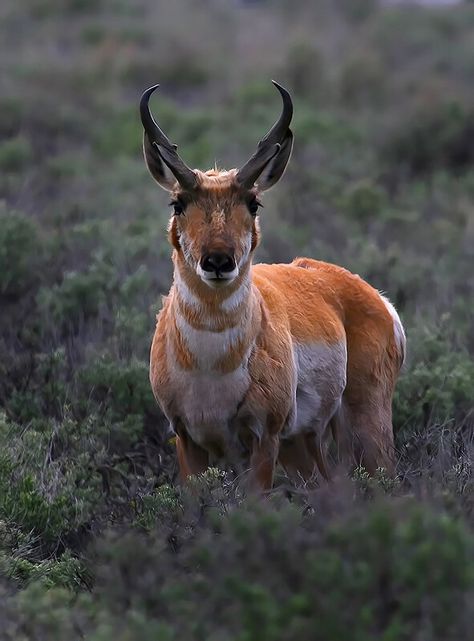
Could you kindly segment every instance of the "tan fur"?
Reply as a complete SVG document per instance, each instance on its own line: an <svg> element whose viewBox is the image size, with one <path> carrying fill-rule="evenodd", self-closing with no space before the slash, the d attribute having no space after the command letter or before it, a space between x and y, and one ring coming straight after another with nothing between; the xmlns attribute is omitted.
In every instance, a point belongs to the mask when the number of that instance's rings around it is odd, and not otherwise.
<svg viewBox="0 0 474 641"><path fill-rule="evenodd" d="M341 456L352 464L363 463L372 474L380 464L393 471L393 437L391 419L392 393L403 358L404 336L388 306L379 293L359 277L338 266L300 257L288 265L252 265L252 255L259 241L258 219L251 216L246 203L255 193L243 191L235 181L235 172L197 172L199 186L192 195L181 193L177 184L173 196L186 200L185 214L171 218L168 235L173 248L174 282L158 316L150 360L150 377L154 394L178 436L178 458L182 477L205 470L212 457L222 457L249 470L252 485L266 490L272 486L275 465L278 458L290 475L308 480L317 470L327 479L328 468L324 452L324 440L331 425ZM240 270L232 281L210 285L199 276L198 267L202 254L211 251L232 253Z"/></svg>

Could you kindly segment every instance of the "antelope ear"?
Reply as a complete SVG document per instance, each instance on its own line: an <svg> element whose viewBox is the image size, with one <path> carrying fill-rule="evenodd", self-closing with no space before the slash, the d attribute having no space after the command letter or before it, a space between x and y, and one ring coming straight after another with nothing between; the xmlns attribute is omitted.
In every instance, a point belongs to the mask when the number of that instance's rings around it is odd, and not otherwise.
<svg viewBox="0 0 474 641"><path fill-rule="evenodd" d="M293 136L292 131L288 129L282 142L279 151L268 161L258 179L255 181L259 192L265 191L271 188L279 181L283 174L289 161L291 155L293 144Z"/></svg>
<svg viewBox="0 0 474 641"><path fill-rule="evenodd" d="M146 164L152 176L162 188L168 191L173 191L177 186L177 179L164 162L159 150L159 146L155 143L151 143L146 133L144 133L143 146L143 151Z"/></svg>

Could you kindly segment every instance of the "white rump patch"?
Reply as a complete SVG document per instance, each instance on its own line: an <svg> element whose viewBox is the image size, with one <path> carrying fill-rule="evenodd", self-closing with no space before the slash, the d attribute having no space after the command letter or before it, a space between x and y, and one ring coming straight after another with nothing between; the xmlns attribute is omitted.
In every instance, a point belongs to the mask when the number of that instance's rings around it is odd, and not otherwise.
<svg viewBox="0 0 474 641"><path fill-rule="evenodd" d="M399 316L395 308L388 298L379 292L382 299L393 320L395 341L398 349L401 356L402 364L404 363L406 354L406 337L404 329Z"/></svg>

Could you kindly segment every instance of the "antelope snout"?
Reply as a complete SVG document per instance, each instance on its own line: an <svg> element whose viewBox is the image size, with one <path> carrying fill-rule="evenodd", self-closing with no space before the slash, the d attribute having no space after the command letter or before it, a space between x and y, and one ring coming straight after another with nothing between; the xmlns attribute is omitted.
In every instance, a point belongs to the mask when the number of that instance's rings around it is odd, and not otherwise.
<svg viewBox="0 0 474 641"><path fill-rule="evenodd" d="M202 255L199 265L201 278L206 281L226 281L233 280L238 272L234 256L231 254L223 252L210 252Z"/></svg>
<svg viewBox="0 0 474 641"><path fill-rule="evenodd" d="M212 252L203 256L200 261L201 267L204 272L212 272L221 273L232 272L235 268L235 258L229 254L220 252Z"/></svg>

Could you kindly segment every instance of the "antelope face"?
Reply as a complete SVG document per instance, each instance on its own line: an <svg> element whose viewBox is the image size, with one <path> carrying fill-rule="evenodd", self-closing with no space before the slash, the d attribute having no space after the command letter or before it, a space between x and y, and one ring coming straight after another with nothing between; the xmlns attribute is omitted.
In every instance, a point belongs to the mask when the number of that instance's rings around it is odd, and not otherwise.
<svg viewBox="0 0 474 641"><path fill-rule="evenodd" d="M174 248L182 254L184 261L207 285L214 288L223 287L231 283L250 262L252 254L258 243L259 235L257 213L260 204L255 190L248 190L239 185L236 180L236 170L228 172L211 171L204 173L195 171L198 186L191 192L178 189L172 194L173 213L169 227L169 239Z"/></svg>
<svg viewBox="0 0 474 641"><path fill-rule="evenodd" d="M140 111L144 132L144 154L146 163L152 175L161 187L171 192L173 212L169 227L169 239L178 254L206 285L213 288L224 287L234 281L250 262L252 254L259 241L258 223L256 217L259 206L259 194L273 186L281 177L291 155L293 136L289 128L293 109L290 94L275 82L283 101L282 113L269 132L259 143L256 152L242 168L225 171L212 170L205 172L190 169L177 154L176 147L169 140L152 117L148 104L150 96L158 85L145 91L140 101Z"/></svg>

